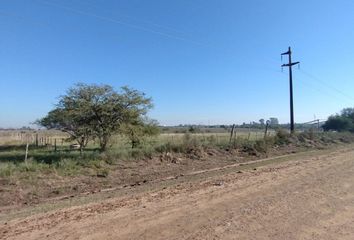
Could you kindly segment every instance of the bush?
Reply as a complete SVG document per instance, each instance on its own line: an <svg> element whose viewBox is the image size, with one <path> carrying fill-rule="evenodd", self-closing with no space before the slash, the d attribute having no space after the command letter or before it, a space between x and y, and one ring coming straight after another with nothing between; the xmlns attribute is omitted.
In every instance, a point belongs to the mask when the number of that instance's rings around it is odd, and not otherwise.
<svg viewBox="0 0 354 240"><path fill-rule="evenodd" d="M217 139L215 135L209 135L211 136L207 136L207 144L213 146L215 146L217 143Z"/></svg>
<svg viewBox="0 0 354 240"><path fill-rule="evenodd" d="M256 150L254 142L247 141L242 144L242 151L249 154L249 155L253 156L257 156L258 154L257 150Z"/></svg>
<svg viewBox="0 0 354 240"><path fill-rule="evenodd" d="M266 141L264 140L257 140L254 145L254 148L258 151L256 152L267 153L268 151L268 145Z"/></svg>
<svg viewBox="0 0 354 240"><path fill-rule="evenodd" d="M334 115L336 116L330 116L323 126L324 131L328 131L332 130L341 132L348 131L353 131L354 127L353 119L350 118L346 116L338 115Z"/></svg>
<svg viewBox="0 0 354 240"><path fill-rule="evenodd" d="M275 142L276 144L280 145L284 145L289 143L290 141L289 142L290 136L291 136L289 132L283 129L279 129L276 131Z"/></svg>

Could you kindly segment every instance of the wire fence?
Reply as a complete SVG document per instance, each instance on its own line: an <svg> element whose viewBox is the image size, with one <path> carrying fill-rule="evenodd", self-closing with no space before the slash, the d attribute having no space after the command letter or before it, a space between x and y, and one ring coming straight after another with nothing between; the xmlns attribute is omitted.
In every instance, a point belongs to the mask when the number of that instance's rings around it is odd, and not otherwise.
<svg viewBox="0 0 354 240"><path fill-rule="evenodd" d="M157 146L165 144L173 144L177 145L186 143L186 141L194 141L203 144L218 144L223 145L239 139L252 141L262 139L264 138L264 130L258 129L242 129L240 130L236 130L231 138L230 132L216 133L201 132L197 133L163 133L156 136L147 137L143 137L140 144L143 146ZM29 144L31 148L44 146L55 149L69 149L71 144L76 143L69 140L69 136L66 134L59 131L49 131L45 130L39 131L29 131L31 130L23 131L16 130L12 131L0 131L0 145L24 145ZM114 135L112 138L110 143L112 148L131 148L131 141L126 136L120 135ZM93 148L100 146L97 139L89 142L88 147ZM275 130L269 130L266 136L271 136L275 134Z"/></svg>

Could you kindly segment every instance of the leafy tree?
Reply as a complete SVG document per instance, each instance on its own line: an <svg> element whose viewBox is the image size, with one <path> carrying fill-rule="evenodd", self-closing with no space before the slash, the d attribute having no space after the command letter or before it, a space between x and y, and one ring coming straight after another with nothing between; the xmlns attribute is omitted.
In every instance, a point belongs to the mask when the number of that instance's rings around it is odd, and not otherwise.
<svg viewBox="0 0 354 240"><path fill-rule="evenodd" d="M273 117L274 118L271 118L269 119L270 123L271 126L275 126L279 125L279 123L278 119Z"/></svg>
<svg viewBox="0 0 354 240"><path fill-rule="evenodd" d="M93 119L91 123L94 132L94 136L99 139L101 150L105 150L112 134L119 132L121 124L128 124L137 122L139 118L146 115L147 111L152 108L151 98L145 98L145 94L127 87L123 87L121 94L117 93L109 86L105 86L105 89L97 92L97 96L93 99L93 104L91 107L93 114ZM95 92L96 88L91 89Z"/></svg>
<svg viewBox="0 0 354 240"><path fill-rule="evenodd" d="M38 123L43 126L50 129L56 129L64 131L70 134L70 136L80 144L81 148L85 147L89 140L95 138L99 140L101 151L105 151L112 135L121 132L121 124L128 124L136 122L145 115L152 107L151 98L147 98L144 93L138 91L127 87L122 87L120 92L116 92L110 85L94 85L78 84L74 87L69 89L65 95L60 97L59 103L57 104L55 109L49 112L47 116L39 120Z"/></svg>
<svg viewBox="0 0 354 240"><path fill-rule="evenodd" d="M147 119L140 119L138 120L130 123L122 124L121 129L123 134L127 136L129 139L131 143L131 147L134 148L138 147L145 136L154 136L159 134L160 130L156 121Z"/></svg>
<svg viewBox="0 0 354 240"><path fill-rule="evenodd" d="M333 115L335 116L330 116L323 126L322 126L325 131L329 131L331 130L343 132L341 131L353 131L354 129L354 127L353 120L345 116L341 115Z"/></svg>
<svg viewBox="0 0 354 240"><path fill-rule="evenodd" d="M330 116L323 126L323 129L326 131L332 130L339 131L347 131L354 132L354 108L346 108L342 110L340 114L338 114Z"/></svg>
<svg viewBox="0 0 354 240"><path fill-rule="evenodd" d="M344 108L341 112L340 116L350 119L354 122L354 108Z"/></svg>
<svg viewBox="0 0 354 240"><path fill-rule="evenodd" d="M189 126L188 131L188 132L192 133L196 133L200 131L196 126Z"/></svg>
<svg viewBox="0 0 354 240"><path fill-rule="evenodd" d="M90 119L88 117L84 112L84 109L74 105L73 102L66 101L69 100L65 97L62 97L58 104L57 103L56 108L48 113L47 116L37 121L37 125L38 124L47 128L48 129L55 129L60 130L69 134L71 140L76 141L80 146L80 151L82 151L86 146L89 140L92 136L93 132L89 124Z"/></svg>

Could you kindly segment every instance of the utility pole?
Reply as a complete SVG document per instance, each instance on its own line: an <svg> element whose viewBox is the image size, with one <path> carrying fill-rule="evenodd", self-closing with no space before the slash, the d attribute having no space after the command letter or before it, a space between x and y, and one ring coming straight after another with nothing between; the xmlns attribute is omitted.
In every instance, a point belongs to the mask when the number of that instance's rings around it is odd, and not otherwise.
<svg viewBox="0 0 354 240"><path fill-rule="evenodd" d="M286 55L288 55L289 59L289 63L287 64L283 64L282 67L289 67L289 76L290 94L290 127L291 133L294 133L295 128L294 127L294 117L293 98L293 90L292 71L292 66L299 64L301 62L292 62L291 56L292 52L291 53L291 48L289 47L287 52L282 53L281 56Z"/></svg>

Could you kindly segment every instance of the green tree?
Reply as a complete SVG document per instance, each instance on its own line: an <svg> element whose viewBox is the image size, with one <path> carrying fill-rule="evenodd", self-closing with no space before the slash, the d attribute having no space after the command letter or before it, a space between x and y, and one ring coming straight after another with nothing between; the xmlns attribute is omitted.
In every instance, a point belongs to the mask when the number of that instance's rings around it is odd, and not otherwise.
<svg viewBox="0 0 354 240"><path fill-rule="evenodd" d="M279 125L279 123L278 118L273 117L269 119L270 123L271 126L275 126Z"/></svg>
<svg viewBox="0 0 354 240"><path fill-rule="evenodd" d="M340 116L345 117L349 119L354 122L354 108L344 108L341 112Z"/></svg>
<svg viewBox="0 0 354 240"><path fill-rule="evenodd" d="M345 108L338 114L330 116L323 126L322 126L325 131L333 130L338 131L347 131L354 132L354 108Z"/></svg>
<svg viewBox="0 0 354 240"><path fill-rule="evenodd" d="M55 109L49 112L47 116L39 120L38 123L43 126L50 129L58 129L66 132L80 144L81 148L85 147L87 143L90 139L97 138L99 141L101 151L105 151L107 147L112 135L120 132L122 124L128 124L136 122L147 114L148 110L152 108L151 98L147 98L144 93L138 91L127 87L122 87L120 92L116 92L110 85L94 85L78 84L68 90L66 95L60 97L59 103L56 105Z"/></svg>
<svg viewBox="0 0 354 240"><path fill-rule="evenodd" d="M353 121L349 118L344 116L338 115L333 115L335 116L330 116L323 126L322 126L325 131L329 131L332 130L341 132L346 131L352 131L354 130L354 126Z"/></svg>
<svg viewBox="0 0 354 240"><path fill-rule="evenodd" d="M36 123L49 129L55 129L60 130L69 134L71 140L76 141L80 146L80 151L82 151L86 146L91 137L92 139L93 132L89 123L90 119L88 117L84 112L84 109L77 106L66 101L68 99L61 98L55 109L49 112L47 116L37 121Z"/></svg>
<svg viewBox="0 0 354 240"><path fill-rule="evenodd" d="M201 131L200 130L198 127L194 126L189 126L188 131L188 132L192 133L196 133Z"/></svg>
<svg viewBox="0 0 354 240"><path fill-rule="evenodd" d="M263 118L259 120L261 126L264 126L265 124L265 120Z"/></svg>
<svg viewBox="0 0 354 240"><path fill-rule="evenodd" d="M140 119L136 121L124 124L123 123L121 127L122 133L128 137L131 143L131 147L134 148L138 147L141 143L142 140L147 136L154 136L159 134L160 132L160 127L159 129L158 124L155 120L145 119Z"/></svg>

